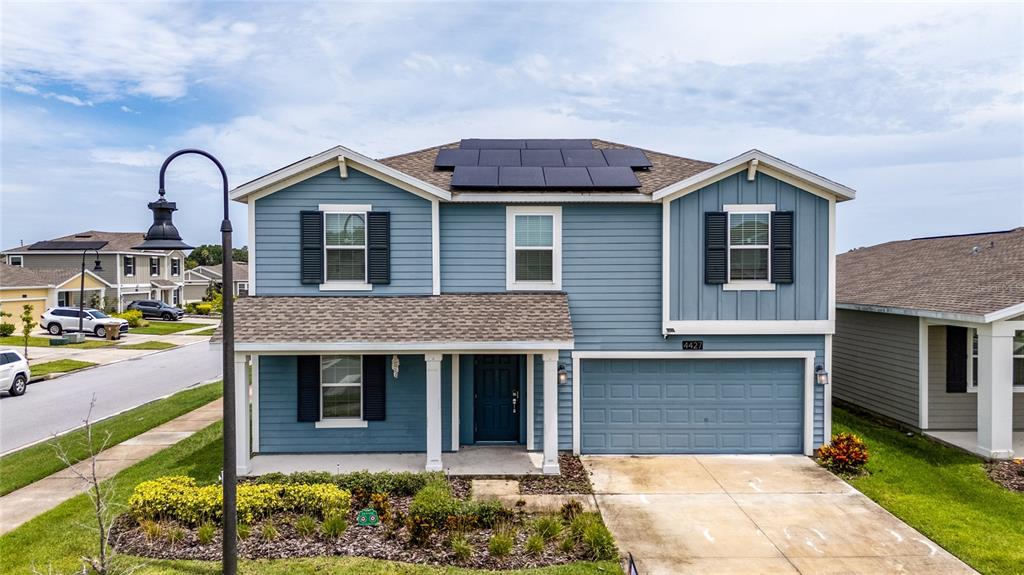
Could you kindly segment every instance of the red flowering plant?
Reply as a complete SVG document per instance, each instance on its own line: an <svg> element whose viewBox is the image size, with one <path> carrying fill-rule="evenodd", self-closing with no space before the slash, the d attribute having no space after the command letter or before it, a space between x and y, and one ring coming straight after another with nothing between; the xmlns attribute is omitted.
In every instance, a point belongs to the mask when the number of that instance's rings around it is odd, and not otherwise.
<svg viewBox="0 0 1024 575"><path fill-rule="evenodd" d="M817 459L820 464L835 473L848 474L858 474L869 459L869 454L866 444L859 436L849 433L840 433L832 436L830 444L824 445L817 450Z"/></svg>

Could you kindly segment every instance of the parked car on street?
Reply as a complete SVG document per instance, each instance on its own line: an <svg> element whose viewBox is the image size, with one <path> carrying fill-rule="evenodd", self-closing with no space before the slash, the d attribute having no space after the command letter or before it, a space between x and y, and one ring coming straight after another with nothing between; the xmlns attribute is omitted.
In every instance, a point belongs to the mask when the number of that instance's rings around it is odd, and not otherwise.
<svg viewBox="0 0 1024 575"><path fill-rule="evenodd" d="M68 307L54 307L46 310L41 316L40 325L52 335L60 335L65 332L77 332L79 328L79 314L82 313L82 331L94 333L97 337L106 337L106 325L113 323L119 324L119 330L121 334L127 333L129 328L128 322L124 319L111 317L99 310L88 307L80 312L78 308Z"/></svg>
<svg viewBox="0 0 1024 575"><path fill-rule="evenodd" d="M6 391L13 396L19 396L25 393L30 376L30 370L28 362L19 352L12 349L2 349L0 352L0 391Z"/></svg>
<svg viewBox="0 0 1024 575"><path fill-rule="evenodd" d="M130 303L127 309L140 311L144 318L159 318L168 321L181 319L185 313L182 309L158 300L137 300Z"/></svg>

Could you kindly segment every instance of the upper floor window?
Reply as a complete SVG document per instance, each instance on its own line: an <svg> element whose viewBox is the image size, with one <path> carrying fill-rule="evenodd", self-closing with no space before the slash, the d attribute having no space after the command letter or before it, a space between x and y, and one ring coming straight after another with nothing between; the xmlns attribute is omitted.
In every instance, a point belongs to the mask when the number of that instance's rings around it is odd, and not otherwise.
<svg viewBox="0 0 1024 575"><path fill-rule="evenodd" d="M362 418L362 358L358 355L321 356L321 419L353 419L358 420Z"/></svg>
<svg viewBox="0 0 1024 575"><path fill-rule="evenodd" d="M730 290L771 290L775 288L772 278L772 241L772 213L775 209L775 205L765 204L740 204L738 205L725 205L724 210L727 217L727 248L726 252L727 262L726 268L727 272L723 289Z"/></svg>
<svg viewBox="0 0 1024 575"><path fill-rule="evenodd" d="M178 276L181 272L180 267L180 263L181 263L179 258L171 258L170 263L171 268L170 272L172 276Z"/></svg>
<svg viewBox="0 0 1024 575"><path fill-rule="evenodd" d="M135 276L135 256L124 256L123 259L124 276Z"/></svg>
<svg viewBox="0 0 1024 575"><path fill-rule="evenodd" d="M150 271L150 276L157 276L161 274L160 267L160 257L150 257L150 263L149 261Z"/></svg>
<svg viewBox="0 0 1024 575"><path fill-rule="evenodd" d="M347 282L366 283L366 212L360 212L328 212L324 214L326 282Z"/></svg>
<svg viewBox="0 0 1024 575"><path fill-rule="evenodd" d="M510 290L561 290L561 208L557 206L553 207L531 206L508 206L507 211L506 231L507 235L506 274L506 287Z"/></svg>
<svg viewBox="0 0 1024 575"><path fill-rule="evenodd" d="M8 263L13 266L23 267L23 256L19 255L8 255Z"/></svg>

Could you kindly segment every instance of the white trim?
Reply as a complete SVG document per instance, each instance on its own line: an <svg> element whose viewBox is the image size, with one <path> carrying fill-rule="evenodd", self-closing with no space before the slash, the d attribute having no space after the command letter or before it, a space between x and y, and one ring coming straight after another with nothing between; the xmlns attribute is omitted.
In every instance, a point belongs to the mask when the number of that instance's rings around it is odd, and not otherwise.
<svg viewBox="0 0 1024 575"><path fill-rule="evenodd" d="M526 204L573 203L595 202L600 203L636 203L649 204L654 201L649 194L639 193L621 193L599 192L524 193L478 192L453 192L452 203L481 203Z"/></svg>
<svg viewBox="0 0 1024 575"><path fill-rule="evenodd" d="M670 320L671 301L671 255L672 251L671 238L671 201L663 201L662 206L662 287L662 327L667 326Z"/></svg>
<svg viewBox="0 0 1024 575"><path fill-rule="evenodd" d="M747 181L753 182L756 178L757 169L759 161L757 158L751 160L748 164L747 175Z"/></svg>
<svg viewBox="0 0 1024 575"><path fill-rule="evenodd" d="M318 210L322 212L339 213L352 213L356 214L369 212L373 209L371 204L318 204Z"/></svg>
<svg viewBox="0 0 1024 575"><path fill-rule="evenodd" d="M347 179L348 177L347 163L344 155L339 155L337 158L340 179Z"/></svg>
<svg viewBox="0 0 1024 575"><path fill-rule="evenodd" d="M827 317L829 321L834 321L836 317L836 246L836 202L834 198L830 198L828 209L828 290Z"/></svg>
<svg viewBox="0 0 1024 575"><path fill-rule="evenodd" d="M351 281L352 282L336 281L331 281L319 284L319 291L325 292L334 291L370 291L373 289L373 285L365 282Z"/></svg>
<svg viewBox="0 0 1024 575"><path fill-rule="evenodd" d="M672 199L694 191L714 182L741 171L748 170L750 160L758 160L757 170L797 186L806 191L825 197L830 195L842 201L854 199L856 195L855 190L832 181L765 153L755 149L744 153L701 172L695 175L655 191L652 200Z"/></svg>
<svg viewBox="0 0 1024 575"><path fill-rule="evenodd" d="M318 208L322 215L323 233L322 241L323 251L323 263L324 280L319 287L319 291L371 291L373 287L368 280L369 269L368 254L368 218L367 214L373 210L372 204L319 204ZM364 242L361 247L353 245L337 246L329 246L326 241L327 227L327 219L329 215L361 216L364 228ZM353 250L362 249L364 257L364 274L363 281L353 280L331 280L327 278L327 257L330 251Z"/></svg>
<svg viewBox="0 0 1024 575"><path fill-rule="evenodd" d="M260 408L259 366L260 355L251 355L251 361L252 411L252 440L252 453L259 453L260 441L260 420L259 416Z"/></svg>
<svg viewBox="0 0 1024 575"><path fill-rule="evenodd" d="M720 285L723 291L776 291L776 284L769 281L755 280L739 280Z"/></svg>
<svg viewBox="0 0 1024 575"><path fill-rule="evenodd" d="M803 397L804 401L803 450L805 455L813 455L815 365L816 355L814 351L657 351L653 352L641 351L573 351L572 355L574 372L573 377L573 406L572 410L573 428L573 453L580 454L580 407L578 399L581 385L580 363L582 359L803 359L805 371Z"/></svg>
<svg viewBox="0 0 1024 575"><path fill-rule="evenodd" d="M247 265L247 270L248 280L250 288L249 295L257 295L256 276L256 264L257 260L256 251L256 206L255 199L250 199L247 203L247 208L248 228L247 232L248 240L248 258L252 265Z"/></svg>
<svg viewBox="0 0 1024 575"><path fill-rule="evenodd" d="M722 209L727 213L726 259L726 275L728 279L727 283L722 286L722 291L742 291L746 290L757 291L761 290L774 291L775 285L771 280L772 275L771 264L771 254L772 250L771 237L772 213L776 209L775 204L725 204ZM733 225L731 220L732 214L745 214L766 215L768 222L768 235L766 244L760 245L739 244L735 246L732 242ZM733 254L735 249L744 250L764 250L766 254L766 277L762 279L733 281L731 277L731 265Z"/></svg>
<svg viewBox="0 0 1024 575"><path fill-rule="evenodd" d="M830 334L824 335L825 341L824 368L829 375L829 383L824 386L823 392L823 444L828 444L831 442L832 430L832 390L833 386L831 381L834 376L832 372L833 336Z"/></svg>
<svg viewBox="0 0 1024 575"><path fill-rule="evenodd" d="M80 256L82 250L29 250L20 248L0 252L6 255L75 255ZM145 256L154 256L158 257L168 255L164 252L144 251L112 251L100 249L99 252L101 256L115 254L121 254Z"/></svg>
<svg viewBox="0 0 1024 575"><path fill-rule="evenodd" d="M20 267L24 267L23 259L25 255L19 254L7 254L7 261L8 265ZM12 258L19 258L18 262L17 264L13 263Z"/></svg>
<svg viewBox="0 0 1024 575"><path fill-rule="evenodd" d="M929 353L928 349L929 341L929 325L925 318L919 318L918 325L918 364L919 378L918 385L919 417L918 426L922 431L928 429L929 425L929 370L928 366L929 358Z"/></svg>
<svg viewBox="0 0 1024 575"><path fill-rule="evenodd" d="M230 384L234 386L235 398L234 404L235 412L236 469L236 473L240 476L244 476L248 474L250 467L250 461L251 453L249 440L250 432L251 412L249 406L249 375L247 355L235 353L233 358L235 381Z"/></svg>
<svg viewBox="0 0 1024 575"><path fill-rule="evenodd" d="M547 351L542 354L543 368L543 419L544 423L543 436L543 455L542 472L547 475L559 474L558 445L558 388L557 376L559 355L558 351Z"/></svg>
<svg viewBox="0 0 1024 575"><path fill-rule="evenodd" d="M460 445L460 354L451 354L452 367L451 372L452 391L452 405L451 414L452 418L451 429L451 451L458 452Z"/></svg>
<svg viewBox="0 0 1024 575"><path fill-rule="evenodd" d="M242 342L236 343L236 350L251 352L264 352L268 355L275 354L305 354L354 352L391 353L395 352L410 353L429 353L443 351L462 354L501 351L549 350L571 349L575 346L572 340L562 341L456 342L417 342L399 343L367 342L329 342L315 343L295 342L247 343Z"/></svg>
<svg viewBox="0 0 1024 575"><path fill-rule="evenodd" d="M769 213L776 210L776 204L723 204L723 211L730 213Z"/></svg>
<svg viewBox="0 0 1024 575"><path fill-rule="evenodd" d="M368 427L368 422L364 420L360 419L332 418L328 418L315 422L315 428L320 429L343 428L364 428Z"/></svg>
<svg viewBox="0 0 1024 575"><path fill-rule="evenodd" d="M360 376L358 385L351 383L341 383L337 382L325 383L323 380L324 356L321 356L318 368L319 380L318 392L319 394L319 404L320 410L317 422L317 427L366 427L363 413L364 375L362 355L355 355L358 359L360 371ZM360 392L359 411L359 417L335 417L325 418L323 414L323 392L325 386L332 387L358 387ZM363 425L353 424L358 422ZM325 357L332 357L330 354ZM324 425L318 425L324 422Z"/></svg>
<svg viewBox="0 0 1024 575"><path fill-rule="evenodd" d="M527 450L535 450L534 439L535 441L534 402L535 368L535 359L532 353L526 353L526 417L527 421L526 430L526 442Z"/></svg>
<svg viewBox="0 0 1024 575"><path fill-rule="evenodd" d="M970 314L914 309L910 308L894 307L876 305L845 303L837 303L835 308L850 310L899 315L903 315L955 322L967 322L972 324L987 323L985 316Z"/></svg>
<svg viewBox="0 0 1024 575"><path fill-rule="evenodd" d="M431 201L431 247L432 295L440 295L441 291L440 258L440 234L439 211L439 201L435 199Z"/></svg>
<svg viewBox="0 0 1024 575"><path fill-rule="evenodd" d="M426 471L441 471L443 467L442 460L442 425L441 421L442 411L441 399L442 393L441 387L442 373L441 366L443 355L436 353L428 353L423 356L426 364L426 398L425 402L426 414L426 462L425 467Z"/></svg>
<svg viewBox="0 0 1024 575"><path fill-rule="evenodd" d="M234 188L230 193L230 199L239 201L250 196L263 197L330 169L339 169L338 156L344 156L346 166L360 167L368 173L409 192L428 199L435 198L451 200L451 193L438 187L410 176L363 155L342 146L337 146Z"/></svg>
<svg viewBox="0 0 1024 575"><path fill-rule="evenodd" d="M666 322L663 335L711 335L756 334L771 335L794 334L835 334L835 322L830 320L702 320L672 321Z"/></svg>
<svg viewBox="0 0 1024 575"><path fill-rule="evenodd" d="M561 206L506 206L506 289L510 291L557 291L562 289L562 215ZM515 218L522 215L546 215L552 217L552 281L548 282L538 281L516 281L515 276ZM524 249L536 249L525 246Z"/></svg>
<svg viewBox="0 0 1024 575"><path fill-rule="evenodd" d="M1013 317L1019 315L1024 314L1024 301L1022 303L989 313L984 315L984 322L989 323Z"/></svg>

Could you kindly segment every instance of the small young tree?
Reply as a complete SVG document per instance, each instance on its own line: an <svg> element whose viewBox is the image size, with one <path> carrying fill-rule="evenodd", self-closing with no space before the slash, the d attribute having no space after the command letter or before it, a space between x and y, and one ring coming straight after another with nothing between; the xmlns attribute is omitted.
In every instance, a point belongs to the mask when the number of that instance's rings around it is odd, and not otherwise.
<svg viewBox="0 0 1024 575"><path fill-rule="evenodd" d="M34 308L31 304L25 304L23 307L23 312L20 318L22 322L22 331L24 347L24 354L27 359L28 357L28 344L31 332L32 329L38 325L34 320L33 312Z"/></svg>

